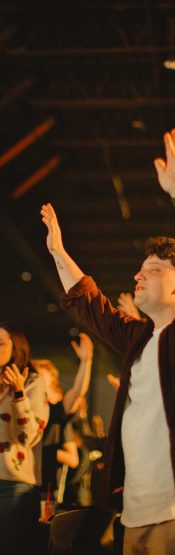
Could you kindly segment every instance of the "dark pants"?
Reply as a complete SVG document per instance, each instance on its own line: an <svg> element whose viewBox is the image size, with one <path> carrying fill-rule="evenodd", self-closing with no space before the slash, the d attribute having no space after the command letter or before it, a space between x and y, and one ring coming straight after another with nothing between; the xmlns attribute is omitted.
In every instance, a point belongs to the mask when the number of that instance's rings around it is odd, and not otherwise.
<svg viewBox="0 0 175 555"><path fill-rule="evenodd" d="M8 481L0 480L0 549L1 555L11 555L16 554L21 555L25 553L25 555L35 554L35 545L40 507L40 496L39 487L19 482Z"/></svg>

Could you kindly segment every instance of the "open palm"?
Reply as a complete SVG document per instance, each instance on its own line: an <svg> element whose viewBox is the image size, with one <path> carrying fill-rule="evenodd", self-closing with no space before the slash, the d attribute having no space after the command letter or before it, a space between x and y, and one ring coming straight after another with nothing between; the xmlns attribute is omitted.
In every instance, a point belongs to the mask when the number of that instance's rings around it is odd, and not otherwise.
<svg viewBox="0 0 175 555"><path fill-rule="evenodd" d="M165 147L166 151L166 160L160 158L153 160L157 171L159 183L164 191L170 194L171 197L175 198L175 128L171 132L165 133L164 138Z"/></svg>
<svg viewBox="0 0 175 555"><path fill-rule="evenodd" d="M48 228L47 243L48 250L49 250L51 254L58 253L62 252L63 246L61 232L61 230L54 210L51 204L49 202L47 205L43 205L41 210L42 220Z"/></svg>

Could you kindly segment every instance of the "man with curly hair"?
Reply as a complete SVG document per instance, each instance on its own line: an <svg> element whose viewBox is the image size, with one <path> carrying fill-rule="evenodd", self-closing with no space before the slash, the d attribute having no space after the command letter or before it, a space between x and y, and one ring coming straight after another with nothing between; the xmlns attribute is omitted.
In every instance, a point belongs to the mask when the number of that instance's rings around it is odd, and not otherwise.
<svg viewBox="0 0 175 555"><path fill-rule="evenodd" d="M120 352L123 358L120 383L110 429L106 452L105 478L103 482L103 492L108 500L111 494L124 488L123 495L123 507L121 521L125 528L123 554L128 555L174 555L175 551L175 238L159 237L151 239L147 242L142 266L135 276L136 283L134 300L136 305L148 318L139 320L125 315L121 310L113 307L110 302L100 291L91 277L85 275L65 251L57 218L51 204L46 204L41 209L42 219L48 229L47 246L55 261L57 269L65 291L62 302L65 307L74 306L83 321L104 341L115 350ZM154 161L160 185L170 196L175 205L175 129L165 134L166 160L158 159Z"/></svg>

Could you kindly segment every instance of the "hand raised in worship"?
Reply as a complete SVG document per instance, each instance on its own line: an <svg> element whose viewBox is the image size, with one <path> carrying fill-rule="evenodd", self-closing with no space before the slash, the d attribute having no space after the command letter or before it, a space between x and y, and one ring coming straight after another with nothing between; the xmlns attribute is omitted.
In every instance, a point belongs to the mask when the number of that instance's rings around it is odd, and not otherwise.
<svg viewBox="0 0 175 555"><path fill-rule="evenodd" d="M158 158L154 160L154 164L157 171L159 183L163 190L168 193L173 198L175 198L175 128L169 132L165 133L164 137L164 141L166 153L166 160L162 159L163 158Z"/></svg>
<svg viewBox="0 0 175 555"><path fill-rule="evenodd" d="M17 366L14 363L10 366L6 366L2 376L2 381L7 385L11 386L14 390L15 391L23 391L25 382L26 382L29 370L26 366L21 374Z"/></svg>
<svg viewBox="0 0 175 555"><path fill-rule="evenodd" d="M48 229L47 241L47 245L48 249L53 256L56 254L61 254L64 249L63 247L61 231L60 227L58 223L57 217L53 208L51 204L49 203L47 204L42 206L41 210L42 220Z"/></svg>
<svg viewBox="0 0 175 555"><path fill-rule="evenodd" d="M128 315L137 319L140 319L140 315L138 310L135 305L134 300L131 294L129 293L125 293L121 292L119 297L118 298L118 308L122 310Z"/></svg>
<svg viewBox="0 0 175 555"><path fill-rule="evenodd" d="M89 359L92 359L93 353L93 344L90 338L87 334L83 333L78 334L80 338L80 342L79 346L78 343L74 340L71 341L71 345L77 355L80 359L85 361Z"/></svg>

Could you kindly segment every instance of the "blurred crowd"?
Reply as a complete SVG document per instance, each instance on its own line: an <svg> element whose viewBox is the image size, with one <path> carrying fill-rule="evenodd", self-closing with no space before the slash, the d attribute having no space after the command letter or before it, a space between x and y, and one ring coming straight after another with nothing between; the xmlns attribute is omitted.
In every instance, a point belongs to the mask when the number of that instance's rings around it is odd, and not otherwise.
<svg viewBox="0 0 175 555"><path fill-rule="evenodd" d="M31 553L35 531L38 521L48 522L57 511L98 505L101 474L104 464L104 455L106 439L103 420L98 413L89 418L87 395L90 382L93 357L93 342L87 334L82 333L70 343L79 360L77 371L71 388L64 393L60 380L58 368L49 359L31 359L29 343L24 334L5 322L0 322L0 526L2 553L9 555L22 552ZM139 318L138 312L134 314L134 303L130 294L121 294L118 302L121 309ZM118 377L108 374L107 378L110 384L117 390L120 384ZM26 534L29 539L26 546ZM8 531L10 525L10 539Z"/></svg>

